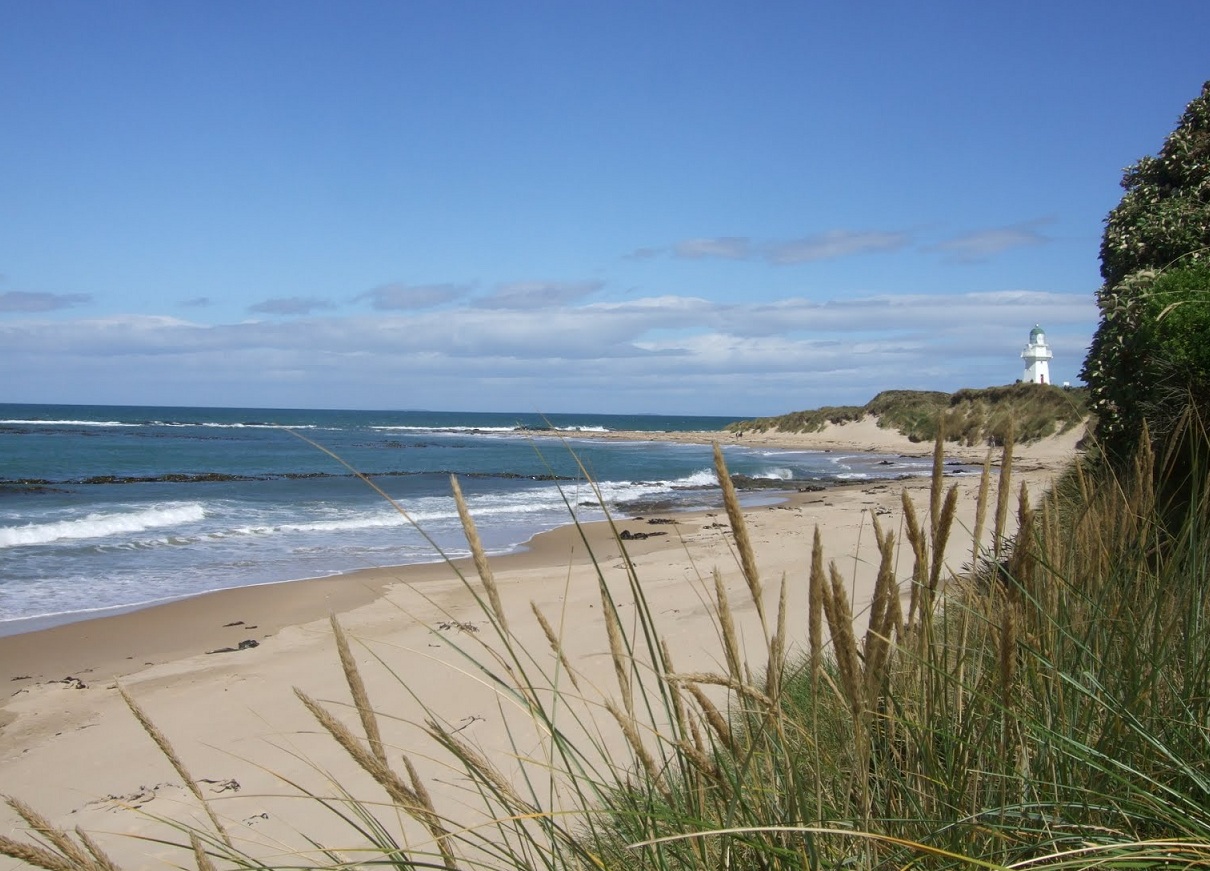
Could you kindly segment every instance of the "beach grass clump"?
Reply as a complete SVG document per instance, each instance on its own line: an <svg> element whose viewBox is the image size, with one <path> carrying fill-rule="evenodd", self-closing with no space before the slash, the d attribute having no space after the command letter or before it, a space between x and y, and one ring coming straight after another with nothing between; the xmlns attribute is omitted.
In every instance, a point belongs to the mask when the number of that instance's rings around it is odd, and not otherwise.
<svg viewBox="0 0 1210 871"><path fill-rule="evenodd" d="M944 439L938 435L928 505L916 506L905 490L901 520L871 519L879 559L872 598L855 602L848 580L827 556L818 530L797 574L765 578L720 452L715 457L736 560L701 579L701 593L714 614L720 649L715 670L680 671L616 527L621 562L593 562L612 686L605 690L581 672L554 623L534 605L546 648L523 646L480 544L468 514L464 518L478 576L463 578L491 629L472 638L447 638L508 709L509 769L430 713L423 726L432 746L404 751L385 744L377 722L394 700L371 697L339 622L332 625L350 696L344 711L297 691L304 707L385 797L311 796L350 823L352 845L297 854L290 866L384 865L402 868L691 869L1196 867L1210 862L1210 505L1204 485L1176 511L1164 504L1147 443L1130 470L1075 465L1054 490L1037 498L1014 482L1010 427L994 478L991 453L981 479L975 531L956 526L958 489L942 479ZM107 867L100 851L40 820L30 823L31 840L0 839L0 852L41 867ZM179 847L201 867L271 867L231 843L218 823L214 832L180 831ZM442 807L428 792L416 765L420 757L441 762L464 784L464 801ZM756 612L757 641L735 628L740 607ZM972 559L964 570L945 562L950 540ZM383 657L403 697L411 694L402 667ZM788 608L790 585L806 590L806 613ZM740 598L728 593L723 573L742 579Z"/></svg>

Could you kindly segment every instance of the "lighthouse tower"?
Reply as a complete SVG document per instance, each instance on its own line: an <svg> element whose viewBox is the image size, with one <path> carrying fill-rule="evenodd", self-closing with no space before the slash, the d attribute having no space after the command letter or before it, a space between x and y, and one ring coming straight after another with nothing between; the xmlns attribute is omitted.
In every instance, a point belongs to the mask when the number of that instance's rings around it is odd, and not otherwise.
<svg viewBox="0 0 1210 871"><path fill-rule="evenodd" d="M1030 334L1029 343L1021 353L1021 357L1025 360L1026 366L1022 380L1027 383L1050 384L1049 367L1048 361L1053 357L1050 347L1046 344L1044 331L1039 325L1035 325Z"/></svg>

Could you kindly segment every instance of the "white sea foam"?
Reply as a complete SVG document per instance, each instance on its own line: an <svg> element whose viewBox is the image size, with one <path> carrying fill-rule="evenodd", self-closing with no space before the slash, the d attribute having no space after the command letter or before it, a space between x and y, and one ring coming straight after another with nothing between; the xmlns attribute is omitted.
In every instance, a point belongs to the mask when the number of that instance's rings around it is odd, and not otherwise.
<svg viewBox="0 0 1210 871"><path fill-rule="evenodd" d="M675 480L669 483L674 488L718 486L718 481L717 475L713 469L703 469L681 478Z"/></svg>
<svg viewBox="0 0 1210 871"><path fill-rule="evenodd" d="M198 423L180 423L162 424L169 426L197 426L209 428L254 429L279 429L306 430L319 429L317 425L291 425L267 423L219 422L202 422Z"/></svg>
<svg viewBox="0 0 1210 871"><path fill-rule="evenodd" d="M197 427L243 429L279 429L312 430L325 428L312 424L284 425L285 424L205 421L194 422L182 421L166 421L156 420L136 422L105 420L57 419L44 420L38 419L0 419L0 425L27 426L65 426L115 428L134 428L156 426L179 428Z"/></svg>
<svg viewBox="0 0 1210 871"><path fill-rule="evenodd" d="M357 514L344 518L329 520L319 520L301 523L286 523L271 527L246 528L252 533L274 532L317 532L321 533L342 532L349 532L357 530L399 527L409 525L407 520L397 512L383 512L370 514Z"/></svg>
<svg viewBox="0 0 1210 871"><path fill-rule="evenodd" d="M95 512L79 518L14 526L0 527L0 548L40 545L66 540L94 539L140 532L151 529L170 527L200 521L206 516L202 505L197 503L169 503L133 511L111 512Z"/></svg>
<svg viewBox="0 0 1210 871"><path fill-rule="evenodd" d="M814 458L831 452L819 449L750 449L753 455L757 456L766 457L786 458L791 457L800 457Z"/></svg>
<svg viewBox="0 0 1210 871"><path fill-rule="evenodd" d="M389 431L427 433L492 433L509 434L524 431L517 426L502 426L498 427L480 426L400 426L377 425L369 428L378 431Z"/></svg>
<svg viewBox="0 0 1210 871"><path fill-rule="evenodd" d="M0 420L0 425L41 426L84 426L107 427L137 427L143 424L114 421L74 420L71 419L58 420L6 419L8 420Z"/></svg>

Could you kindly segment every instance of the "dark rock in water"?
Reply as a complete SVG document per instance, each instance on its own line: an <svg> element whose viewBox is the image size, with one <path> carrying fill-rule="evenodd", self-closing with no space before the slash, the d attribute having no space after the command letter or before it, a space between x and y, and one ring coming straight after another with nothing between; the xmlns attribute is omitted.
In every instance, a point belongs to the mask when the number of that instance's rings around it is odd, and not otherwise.
<svg viewBox="0 0 1210 871"><path fill-rule="evenodd" d="M56 489L41 483L22 481L0 481L0 496L11 494L19 494L23 495L37 493L43 493L66 492L66 491Z"/></svg>
<svg viewBox="0 0 1210 871"><path fill-rule="evenodd" d="M683 509L687 506L678 499L658 495L620 502L616 507L618 512L631 516L651 512L668 512Z"/></svg>
<svg viewBox="0 0 1210 871"><path fill-rule="evenodd" d="M740 474L731 475L733 483L737 490L747 491L754 490L779 490L783 491L796 489L797 486L794 481L780 478L764 478L752 477Z"/></svg>
<svg viewBox="0 0 1210 871"><path fill-rule="evenodd" d="M825 486L816 484L806 484L798 487L796 492L804 493L817 492L821 492L827 489Z"/></svg>
<svg viewBox="0 0 1210 871"><path fill-rule="evenodd" d="M888 460L883 460L878 463L878 465L883 466L890 466L895 464L892 461Z"/></svg>

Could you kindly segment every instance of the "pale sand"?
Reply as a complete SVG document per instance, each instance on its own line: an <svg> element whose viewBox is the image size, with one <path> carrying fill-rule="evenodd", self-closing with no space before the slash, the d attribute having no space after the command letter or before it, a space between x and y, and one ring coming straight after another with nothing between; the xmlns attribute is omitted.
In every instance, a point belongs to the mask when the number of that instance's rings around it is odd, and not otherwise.
<svg viewBox="0 0 1210 871"><path fill-rule="evenodd" d="M334 611L352 638L388 744L413 757L440 807L461 816L466 786L419 728L426 716L443 719L514 775L514 754L541 756L540 739L446 641L475 648L492 634L484 616L449 565L363 571L341 577L228 591L123 615L0 639L0 684L8 687L0 712L0 793L17 795L65 828L93 831L126 868L185 862L177 851L119 834L165 834L154 815L206 824L175 773L116 695L117 677L170 738L192 772L215 797L215 808L245 849L271 858L305 845L299 831L336 847L355 845L358 837L315 802L298 800L282 777L331 795L323 772L331 772L357 796L377 802L384 796L317 727L292 693L293 686L340 706L349 700L325 616ZM788 578L791 638L799 646L805 638L805 595L813 529L820 527L827 555L850 580L857 611L868 601L876 560L871 516L901 535L901 492L906 489L922 517L928 508L927 480L861 484L791 496L785 504L746 512L771 611L782 576ZM722 657L705 588L715 567L721 572L753 663L763 662L760 630L721 511L672 516L674 525L631 520L618 525L633 532L668 533L627 544L651 610L681 672L719 670ZM546 668L554 661L529 609L533 601L561 631L567 653L593 684L586 696L617 695L595 574L578 531L569 527L536 537L526 552L492 560L512 632ZM743 442L771 447L926 455L932 450L864 421L810 435L745 433ZM1075 453L1076 432L1017 450L1013 491L1023 482L1038 495ZM620 550L604 523L586 528L623 620L635 611ZM958 526L972 529L978 475L948 477L960 490ZM970 558L969 535L954 534L947 557L955 570ZM656 438L737 441L730 434L662 434ZM4 808L0 832L21 838L23 826ZM618 747L611 720L598 709L603 741ZM947 452L948 457L982 462L986 449ZM256 648L206 654L248 639L260 642ZM521 730L515 746L506 738L505 725ZM908 557L901 557L900 576L911 570ZM0 858L0 868L24 867ZM411 693L431 707L426 714ZM610 437L653 438L646 433Z"/></svg>

